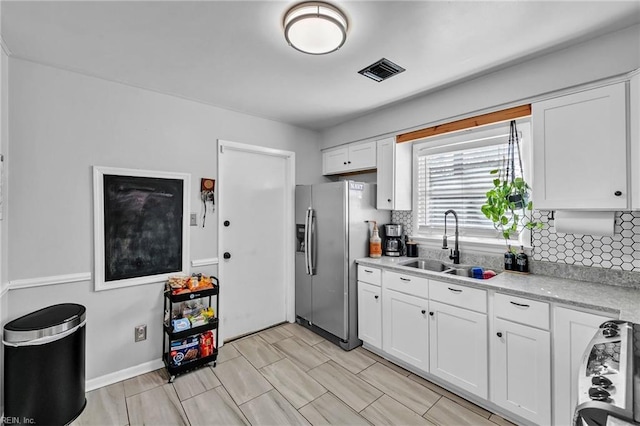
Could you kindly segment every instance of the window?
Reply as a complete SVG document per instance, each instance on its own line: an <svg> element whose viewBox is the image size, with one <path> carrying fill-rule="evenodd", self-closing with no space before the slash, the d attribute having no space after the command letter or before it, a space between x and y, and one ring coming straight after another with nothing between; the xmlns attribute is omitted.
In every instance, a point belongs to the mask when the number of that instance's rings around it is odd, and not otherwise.
<svg viewBox="0 0 640 426"><path fill-rule="evenodd" d="M502 168L507 153L509 129L508 122L488 127L471 129L466 131L427 139L423 142L414 144L414 162L416 171L414 177L414 192L415 196L414 213L417 235L442 237L444 229L445 212L451 208L458 213L460 236L487 239L501 239L500 234L495 229L492 222L483 215L481 208L485 201L487 191L492 188L495 176L490 174L491 170ZM520 135L520 148L523 155L523 164L527 165L525 144L529 135L529 121L517 124ZM447 217L448 231L453 229L453 217Z"/></svg>

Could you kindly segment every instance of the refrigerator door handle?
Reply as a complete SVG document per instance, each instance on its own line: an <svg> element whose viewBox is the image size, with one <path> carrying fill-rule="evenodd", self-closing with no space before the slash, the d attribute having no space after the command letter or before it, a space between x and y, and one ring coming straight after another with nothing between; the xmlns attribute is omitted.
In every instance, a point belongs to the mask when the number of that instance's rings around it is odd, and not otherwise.
<svg viewBox="0 0 640 426"><path fill-rule="evenodd" d="M308 234L309 236L308 247L307 245L308 251L307 250L308 257L309 271L309 275L315 275L314 256L315 235L314 226L314 210L309 207L309 230Z"/></svg>
<svg viewBox="0 0 640 426"><path fill-rule="evenodd" d="M304 270L307 275L311 275L311 271L309 268L309 234L311 225L309 219L309 213L311 212L311 208L308 208L304 216Z"/></svg>

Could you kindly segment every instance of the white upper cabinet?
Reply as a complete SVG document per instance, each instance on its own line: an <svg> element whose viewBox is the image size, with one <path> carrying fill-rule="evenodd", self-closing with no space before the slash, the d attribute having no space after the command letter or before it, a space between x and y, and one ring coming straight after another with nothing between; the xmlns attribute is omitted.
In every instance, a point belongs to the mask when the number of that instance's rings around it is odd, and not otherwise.
<svg viewBox="0 0 640 426"><path fill-rule="evenodd" d="M542 210L619 210L629 208L630 193L627 183L627 134L626 111L626 83L622 82L542 101L532 104L533 130L533 173L532 186L535 208Z"/></svg>
<svg viewBox="0 0 640 426"><path fill-rule="evenodd" d="M350 144L339 148L328 150L323 152L323 175L328 175L346 173L372 169L376 169L376 141L370 141L370 142Z"/></svg>
<svg viewBox="0 0 640 426"><path fill-rule="evenodd" d="M412 206L412 189L411 172L412 168L411 149L411 143L396 144L395 137L391 137L377 141L377 209L384 210L411 210Z"/></svg>

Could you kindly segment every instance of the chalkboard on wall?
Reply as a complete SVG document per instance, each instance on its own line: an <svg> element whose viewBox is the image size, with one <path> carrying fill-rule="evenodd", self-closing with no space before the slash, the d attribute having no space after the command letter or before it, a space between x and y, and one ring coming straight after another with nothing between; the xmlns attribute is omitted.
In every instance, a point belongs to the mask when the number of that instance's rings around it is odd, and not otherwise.
<svg viewBox="0 0 640 426"><path fill-rule="evenodd" d="M188 214L187 189L188 175L157 172L148 172L120 169L94 168L94 189L97 193L94 197L96 212L96 289L112 288L164 280L169 275L186 271L187 230L185 218Z"/></svg>

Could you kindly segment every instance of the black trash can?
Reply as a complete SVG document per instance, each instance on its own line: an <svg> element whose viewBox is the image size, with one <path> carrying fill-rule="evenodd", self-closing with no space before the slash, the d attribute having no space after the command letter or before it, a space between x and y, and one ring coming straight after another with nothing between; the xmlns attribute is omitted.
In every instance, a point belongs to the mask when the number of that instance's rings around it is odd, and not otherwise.
<svg viewBox="0 0 640 426"><path fill-rule="evenodd" d="M5 423L45 425L66 425L81 414L86 404L85 391L85 323L86 311L84 306L77 304L59 304L44 308L9 322L4 327L4 371Z"/></svg>

